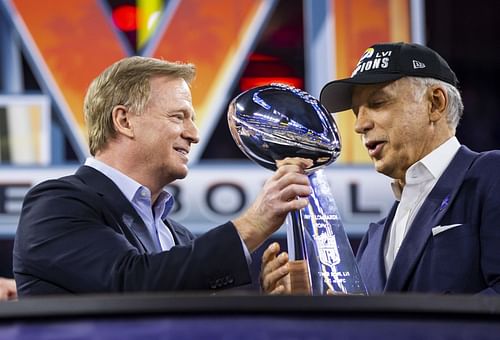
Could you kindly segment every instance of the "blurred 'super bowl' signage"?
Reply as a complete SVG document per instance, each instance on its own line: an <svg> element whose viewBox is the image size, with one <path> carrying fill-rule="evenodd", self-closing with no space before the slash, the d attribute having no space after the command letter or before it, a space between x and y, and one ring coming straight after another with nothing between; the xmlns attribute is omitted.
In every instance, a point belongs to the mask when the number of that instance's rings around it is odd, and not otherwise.
<svg viewBox="0 0 500 340"><path fill-rule="evenodd" d="M248 162L241 163L200 165L192 167L187 179L176 182L167 188L177 199L171 217L184 224L196 233L201 233L240 214L254 200L263 184L273 173ZM325 170L347 231L350 235L364 233L370 221L375 221L383 217L390 207L392 196L388 179L377 173L370 167L332 166ZM46 179L68 175L75 171L77 167L53 167L49 168L19 168L15 170L0 167L0 235L7 236L14 235L22 205L22 201L27 191L34 185Z"/></svg>

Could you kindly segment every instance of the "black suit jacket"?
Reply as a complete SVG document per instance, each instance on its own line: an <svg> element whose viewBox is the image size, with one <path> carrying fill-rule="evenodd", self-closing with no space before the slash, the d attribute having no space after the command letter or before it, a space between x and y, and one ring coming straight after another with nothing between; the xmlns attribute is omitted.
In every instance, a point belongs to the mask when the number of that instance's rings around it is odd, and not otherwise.
<svg viewBox="0 0 500 340"><path fill-rule="evenodd" d="M144 291L207 290L232 287L249 283L251 278L239 235L230 221L196 238L185 228L171 220L164 221L170 228L176 243L170 251L160 252L140 217L116 185L100 172L90 167L82 166L74 175L44 182L32 188L25 198L14 245L13 268L19 296L50 294Z"/></svg>

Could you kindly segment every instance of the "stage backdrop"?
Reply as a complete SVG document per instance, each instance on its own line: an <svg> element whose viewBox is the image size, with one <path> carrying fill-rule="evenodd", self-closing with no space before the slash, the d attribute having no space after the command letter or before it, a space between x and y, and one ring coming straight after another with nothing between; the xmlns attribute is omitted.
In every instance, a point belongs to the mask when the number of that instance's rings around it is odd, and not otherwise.
<svg viewBox="0 0 500 340"><path fill-rule="evenodd" d="M0 96L0 234L9 238L14 235L24 194L33 185L43 180L72 173L88 154L82 108L84 95L89 82L108 65L127 55L140 55L191 62L197 65L198 74L192 89L201 140L191 153L191 171L187 179L175 183L169 188L178 201L173 217L196 232L201 232L238 214L251 202L270 173L245 160L216 159L204 160L202 156L208 145L222 156L229 143L217 145L211 142L226 128L222 122L229 101L242 87L242 75L257 57L256 49L269 32L280 25L292 7L300 11L300 20L290 26L303 38L302 50L292 57L301 61L303 72L298 81L270 73L263 80L268 81L277 80L298 84L315 96L327 81L349 75L366 47L380 41L419 41L422 29L422 1L388 0L316 0L312 1L244 0L214 0L128 1L54 0L46 2L35 0L0 0L1 36L2 86ZM375 173L358 136L353 133L353 113L346 112L336 114L342 138L342 157L326 171L348 233L359 234L364 231L369 221L377 220L386 213L392 202L388 179ZM26 78L26 69L30 70L39 87L39 91L29 91L21 84ZM129 30L119 10L129 10L133 21ZM286 38L274 43L287 44ZM249 85L258 85L256 78Z"/></svg>

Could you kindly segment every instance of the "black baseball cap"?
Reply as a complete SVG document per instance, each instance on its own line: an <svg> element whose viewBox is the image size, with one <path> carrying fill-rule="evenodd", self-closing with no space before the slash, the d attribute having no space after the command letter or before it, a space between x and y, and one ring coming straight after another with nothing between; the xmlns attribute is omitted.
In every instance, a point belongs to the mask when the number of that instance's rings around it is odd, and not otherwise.
<svg viewBox="0 0 500 340"><path fill-rule="evenodd" d="M406 76L426 77L438 79L448 83L456 87L458 83L455 73L451 69L448 64L437 52L423 45L406 43L398 42L400 43L384 43L372 45L364 52L359 61L350 78L343 79L332 81L326 84L321 91L320 96L320 102L326 107L329 112L337 112L346 110L352 108L352 90L354 85L374 84L392 81L399 79Z"/></svg>

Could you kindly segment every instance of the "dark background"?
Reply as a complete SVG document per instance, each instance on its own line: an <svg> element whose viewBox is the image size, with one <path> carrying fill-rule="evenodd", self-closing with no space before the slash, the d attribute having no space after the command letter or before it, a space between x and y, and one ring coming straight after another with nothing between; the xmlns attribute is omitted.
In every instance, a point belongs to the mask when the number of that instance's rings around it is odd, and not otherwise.
<svg viewBox="0 0 500 340"><path fill-rule="evenodd" d="M464 0L427 0L426 5L426 27L427 45L440 53L448 62L456 74L460 82L459 86L465 106L463 118L457 130L457 136L460 142L477 151L500 149L500 116L498 111L500 103L500 32L499 25L500 1L478 0L474 1Z"/></svg>

